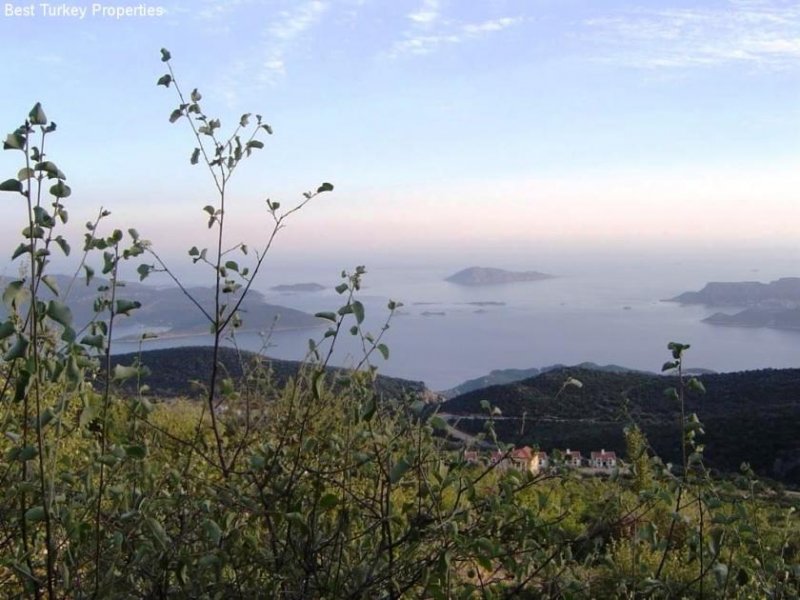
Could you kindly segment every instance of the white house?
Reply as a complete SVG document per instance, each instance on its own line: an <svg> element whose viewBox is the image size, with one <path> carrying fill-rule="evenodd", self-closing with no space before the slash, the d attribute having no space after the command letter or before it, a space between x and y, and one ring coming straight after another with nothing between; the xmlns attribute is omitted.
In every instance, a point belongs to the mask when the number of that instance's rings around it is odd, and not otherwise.
<svg viewBox="0 0 800 600"><path fill-rule="evenodd" d="M590 465L592 467L600 469L611 469L617 466L617 460L615 452L602 449L599 452L595 451L591 452Z"/></svg>
<svg viewBox="0 0 800 600"><path fill-rule="evenodd" d="M566 466L578 468L583 466L583 458L580 451L574 450L570 450L568 447L564 453L564 463Z"/></svg>

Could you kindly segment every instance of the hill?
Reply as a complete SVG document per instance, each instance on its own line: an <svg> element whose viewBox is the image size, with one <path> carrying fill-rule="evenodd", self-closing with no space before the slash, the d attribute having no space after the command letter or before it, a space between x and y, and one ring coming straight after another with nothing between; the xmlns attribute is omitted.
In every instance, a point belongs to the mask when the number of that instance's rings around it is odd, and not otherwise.
<svg viewBox="0 0 800 600"><path fill-rule="evenodd" d="M549 371L568 368L566 364L557 364L540 368L514 369L497 369L484 376L468 380L452 388L439 392L444 397L448 399L476 390L491 386L515 382L530 378ZM572 367L573 368L618 372L636 372L638 371L617 365L600 365L590 362L584 362Z"/></svg>
<svg viewBox="0 0 800 600"><path fill-rule="evenodd" d="M495 423L502 440L538 445L544 449L569 447L587 450L602 448L611 449L624 454L623 427L634 419L647 435L655 452L666 461L680 462L679 405L664 395L664 389L675 385L675 378L643 373L619 373L582 369L564 369L551 371L516 383L493 386L461 395L445 402L441 411L464 417L458 423L459 429L472 433L482 430L486 418L480 403L485 400L500 408L504 417ZM686 411L697 413L706 430L703 440L707 465L725 471L737 471L742 462L748 462L762 475L777 477L794 484L800 484L800 439L797 434L800 423L800 369L767 369L735 373L698 375L708 392L703 395L688 393ZM582 388L568 387L554 400L567 377L574 377L583 383ZM519 436L523 412L526 416L525 431Z"/></svg>
<svg viewBox="0 0 800 600"><path fill-rule="evenodd" d="M180 347L114 355L112 359L113 364L130 365L138 355L142 364L148 368L151 373L141 382L150 386L150 393L158 398L191 397L197 395L197 390L192 381L207 383L211 368L214 349L210 346L195 346L193 347ZM244 373L243 365L252 367L255 361L270 370L273 382L280 387L297 374L301 363L297 361L279 360L261 356L256 353L221 347L218 358L224 373L236 381L241 381ZM425 387L424 383L379 375L377 381L377 390L386 398L403 398L408 394L431 400L433 394ZM130 392L135 389L133 382L128 382L124 389ZM330 373L340 373L343 369L329 368Z"/></svg>

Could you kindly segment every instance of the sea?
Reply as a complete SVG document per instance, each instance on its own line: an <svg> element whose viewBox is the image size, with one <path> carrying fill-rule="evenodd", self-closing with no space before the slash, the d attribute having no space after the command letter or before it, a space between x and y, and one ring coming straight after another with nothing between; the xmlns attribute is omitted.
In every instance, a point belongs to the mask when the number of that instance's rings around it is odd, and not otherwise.
<svg viewBox="0 0 800 600"><path fill-rule="evenodd" d="M769 281L782 277L800 275L800 265L796 252L712 252L707 254L675 256L671 252L645 253L633 251L609 255L578 252L567 255L495 255L485 266L543 271L555 276L550 280L484 286L464 286L444 281L447 276L472 264L453 256L438 260L375 260L363 278L363 285L357 297L365 307L364 329L389 347L388 360L375 350L367 358L383 374L424 382L432 390L444 390L496 369L541 367L556 364L571 365L586 361L658 372L670 356L666 346L671 340L692 345L684 357L684 367L709 369L719 372L800 366L800 331L713 326L702 321L712 313L737 311L664 301L686 291L699 290L709 281ZM340 281L341 266L321 263L311 267L269 267L259 288L268 302L309 312L336 311L346 299L333 290ZM301 360L308 356L310 339L321 341L324 355L330 339L322 341L326 327L283 331L279 324L274 331L237 333L234 344L275 358ZM330 364L353 367L361 362L368 347L359 337L350 335L348 322L337 340ZM143 349L211 344L211 336L170 337L166 335L143 342ZM271 285L316 282L327 288L320 292L274 292ZM116 341L115 352L137 351L139 343ZM389 312L387 304L390 299L402 303L383 331ZM119 328L124 336L133 333Z"/></svg>

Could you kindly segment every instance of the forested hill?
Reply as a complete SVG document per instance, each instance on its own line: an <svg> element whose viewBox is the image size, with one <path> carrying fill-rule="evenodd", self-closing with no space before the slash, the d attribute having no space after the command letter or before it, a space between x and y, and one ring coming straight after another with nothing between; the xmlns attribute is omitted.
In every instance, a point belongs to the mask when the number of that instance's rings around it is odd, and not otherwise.
<svg viewBox="0 0 800 600"><path fill-rule="evenodd" d="M141 353L120 354L112 357L113 364L130 365L139 355L142 364L151 371L140 383L150 386L150 394L161 398L184 397L197 397L197 387L192 381L207 384L210 375L213 356L213 348L209 346L191 346L145 351ZM280 386L296 375L301 363L294 361L281 360L264 357L252 352L223 347L219 351L219 360L225 377L230 377L237 381L241 381L243 374L243 365L252 365L254 361L259 361L270 370L273 383ZM377 381L377 389L384 397L401 398L408 394L426 397L433 395L425 387L424 383L379 375ZM124 389L131 390L135 388L130 380ZM340 370L331 368L332 373Z"/></svg>
<svg viewBox="0 0 800 600"><path fill-rule="evenodd" d="M619 373L580 369L564 369L549 372L516 383L493 386L461 395L444 403L443 412L459 415L479 415L487 413L480 405L484 399L500 409L504 417L519 417L526 412L526 424L523 435L519 438L521 419L502 419L497 421L497 430L504 440L538 445L545 450L569 447L587 451L602 448L611 449L624 454L622 427L635 420L647 434L654 449L665 461L680 462L678 425L679 405L664 394L664 389L676 385L676 377L638 373ZM723 374L707 374L697 377L706 387L706 394L688 392L686 406L689 413L696 412L706 430L703 440L708 465L727 471L738 470L742 462L748 462L761 474L800 484L800 369L767 369ZM472 432L482 429L484 421L479 419L462 419L457 427ZM571 376L582 382L583 387L569 386L555 399L565 380Z"/></svg>

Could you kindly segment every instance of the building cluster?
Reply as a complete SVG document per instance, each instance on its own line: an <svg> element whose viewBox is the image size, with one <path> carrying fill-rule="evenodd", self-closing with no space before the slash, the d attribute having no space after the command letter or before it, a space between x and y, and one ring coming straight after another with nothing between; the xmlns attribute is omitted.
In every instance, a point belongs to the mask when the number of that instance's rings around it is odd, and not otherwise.
<svg viewBox="0 0 800 600"><path fill-rule="evenodd" d="M615 451L602 450L590 452L589 457L584 457L580 451L567 448L565 451L555 451L551 457L547 452L533 450L529 445L505 451L498 450L493 452L487 457L482 455L476 450L467 450L464 454L465 460L475 464L488 462L500 469L506 469L511 468L522 471L528 471L535 474L552 467L562 466L578 468L586 468L604 470L610 470L616 467L618 463Z"/></svg>

